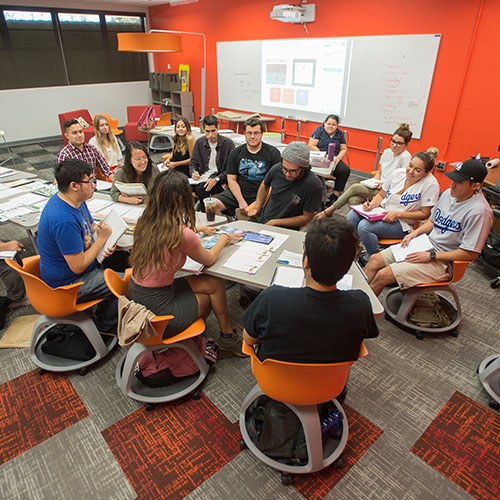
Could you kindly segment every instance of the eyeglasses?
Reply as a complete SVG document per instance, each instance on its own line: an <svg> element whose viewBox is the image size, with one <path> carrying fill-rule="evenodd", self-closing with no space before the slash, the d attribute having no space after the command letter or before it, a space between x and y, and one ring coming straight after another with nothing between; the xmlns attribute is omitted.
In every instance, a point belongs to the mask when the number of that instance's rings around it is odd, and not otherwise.
<svg viewBox="0 0 500 500"><path fill-rule="evenodd" d="M292 176L297 176L300 171L300 169L289 169L287 168L283 165L281 165L281 168L284 174L289 174Z"/></svg>
<svg viewBox="0 0 500 500"><path fill-rule="evenodd" d="M398 146L401 146L405 144L405 142L400 142L396 141L393 139L391 139L390 143Z"/></svg>
<svg viewBox="0 0 500 500"><path fill-rule="evenodd" d="M78 183L93 184L97 184L97 181L95 180L88 180L86 181L75 181Z"/></svg>

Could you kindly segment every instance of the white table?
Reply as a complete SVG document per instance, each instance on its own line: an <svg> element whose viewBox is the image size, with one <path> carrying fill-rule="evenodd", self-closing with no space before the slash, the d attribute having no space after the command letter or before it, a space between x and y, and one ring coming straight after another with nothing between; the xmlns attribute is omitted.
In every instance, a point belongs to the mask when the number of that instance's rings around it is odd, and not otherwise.
<svg viewBox="0 0 500 500"><path fill-rule="evenodd" d="M289 236L285 242L278 249L263 265L255 274L252 275L239 271L223 267L226 260L239 248L235 245L228 245L224 248L220 257L213 265L204 269L203 273L229 280L263 289L270 286L274 275L275 269L278 264L277 260L284 249L293 252L303 254L303 244L306 233L277 227L268 226L261 224L248 221L237 221L226 225L237 228L250 231L257 232L263 229L273 232L285 234ZM384 309L381 303L369 286L366 280L364 273L357 263L353 263L348 273L353 275L353 283L352 288L363 290L369 297L371 302L374 315L379 316L384 313Z"/></svg>

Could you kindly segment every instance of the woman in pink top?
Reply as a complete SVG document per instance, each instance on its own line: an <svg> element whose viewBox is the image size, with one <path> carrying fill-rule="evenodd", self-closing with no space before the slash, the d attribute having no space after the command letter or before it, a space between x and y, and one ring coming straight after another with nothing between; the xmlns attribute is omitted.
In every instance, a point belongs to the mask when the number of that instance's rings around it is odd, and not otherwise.
<svg viewBox="0 0 500 500"><path fill-rule="evenodd" d="M218 342L221 348L242 356L241 350L242 340L233 329L229 316L224 282L220 279L205 275L191 276L174 279L175 273L183 267L187 256L200 263L209 266L217 260L223 248L228 242L240 238L231 234L221 234L216 244L209 250L203 248L198 237L195 225L195 213L193 199L187 177L175 170L169 170L163 172L158 176L150 193L145 210L137 223L134 234L134 242L129 261L133 268L132 277L129 286L129 298L145 306L156 315L173 315L165 331L165 336L175 335L186 328L199 317L206 318L212 309L221 327L221 336Z"/></svg>

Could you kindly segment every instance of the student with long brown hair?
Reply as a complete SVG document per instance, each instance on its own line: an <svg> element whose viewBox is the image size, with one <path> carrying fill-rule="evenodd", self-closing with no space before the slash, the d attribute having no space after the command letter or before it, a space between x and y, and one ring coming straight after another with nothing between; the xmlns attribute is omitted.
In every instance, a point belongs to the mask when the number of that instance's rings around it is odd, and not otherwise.
<svg viewBox="0 0 500 500"><path fill-rule="evenodd" d="M158 176L148 199L145 210L137 223L134 234L134 243L129 261L133 268L132 277L129 286L129 298L143 305L157 315L173 315L164 334L171 337L186 328L199 317L206 318L212 309L220 325L221 336L218 342L221 348L242 356L241 349L242 339L233 329L229 316L224 282L220 279L205 275L183 277L174 279L175 272L181 269L185 262L187 256L200 263L209 266L215 262L228 241L240 239L232 234L221 234L216 243L210 250L203 248L196 232L194 203L187 177L174 170L166 170Z"/></svg>
<svg viewBox="0 0 500 500"><path fill-rule="evenodd" d="M184 117L180 116L175 125L175 134L173 140L173 147L171 155L167 155L165 158L165 165L170 169L175 169L189 177L189 165L192 152L196 141L191 132L191 127L188 120Z"/></svg>

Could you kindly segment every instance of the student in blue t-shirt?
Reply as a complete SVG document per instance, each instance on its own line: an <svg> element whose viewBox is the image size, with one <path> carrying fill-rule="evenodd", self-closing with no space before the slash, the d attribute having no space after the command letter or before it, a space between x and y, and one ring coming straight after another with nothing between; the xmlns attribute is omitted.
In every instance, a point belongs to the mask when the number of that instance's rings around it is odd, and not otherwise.
<svg viewBox="0 0 500 500"><path fill-rule="evenodd" d="M97 306L96 325L101 332L110 332L116 327L117 317L117 306L116 299L106 285L103 268L97 263L96 256L107 240L113 230L105 222L98 225L94 222L85 202L93 197L95 186L92 166L81 160L68 158L55 167L55 176L59 190L47 203L41 215L37 237L40 256L40 276L43 281L53 288L77 282L83 281L78 293L77 303L99 298L107 298ZM105 254L106 258L113 253L114 249L106 249Z"/></svg>

